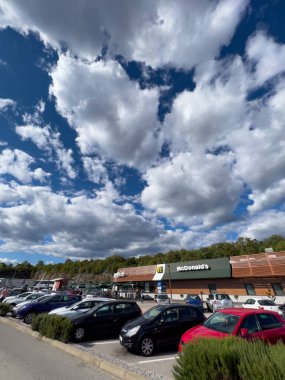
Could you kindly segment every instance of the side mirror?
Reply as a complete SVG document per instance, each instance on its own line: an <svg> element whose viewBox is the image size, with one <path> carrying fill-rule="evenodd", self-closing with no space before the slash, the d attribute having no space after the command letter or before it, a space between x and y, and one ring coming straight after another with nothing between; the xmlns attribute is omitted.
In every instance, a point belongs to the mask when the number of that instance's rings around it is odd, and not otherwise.
<svg viewBox="0 0 285 380"><path fill-rule="evenodd" d="M244 328L242 328L241 331L241 337L243 338L247 338L249 335L248 329Z"/></svg>
<svg viewBox="0 0 285 380"><path fill-rule="evenodd" d="M163 319L162 317L159 322L159 324L163 324L165 321L164 317Z"/></svg>

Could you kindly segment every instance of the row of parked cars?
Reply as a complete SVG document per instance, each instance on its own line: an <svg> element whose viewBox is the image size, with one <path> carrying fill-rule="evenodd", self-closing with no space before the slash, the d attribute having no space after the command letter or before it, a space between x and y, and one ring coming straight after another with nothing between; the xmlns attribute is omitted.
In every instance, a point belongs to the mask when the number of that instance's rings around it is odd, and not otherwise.
<svg viewBox="0 0 285 380"><path fill-rule="evenodd" d="M274 311L276 312L285 318L285 304L277 306L273 300L267 299L255 299L251 298L246 300L247 301L240 306L243 308L250 308ZM207 297L206 302L207 312L215 312L221 309L233 308L234 304L229 295L224 293L214 293L216 294L211 294ZM204 308L202 300L199 295L195 294L188 294L186 298L186 303L199 307L203 312Z"/></svg>
<svg viewBox="0 0 285 380"><path fill-rule="evenodd" d="M249 339L257 338L274 343L281 339L285 344L285 321L279 313L263 308L236 308L230 307L222 309L218 309L207 320L204 314L202 308L197 305L174 303L157 304L143 314L136 301L116 300L108 298L92 297L81 299L78 295L63 293L44 295L40 293L32 293L26 292L14 297L7 297L4 301L13 305L13 316L23 320L27 325L31 323L35 314L46 313L62 315L68 318L73 323L73 339L76 343L86 339L119 336L120 344L131 352L139 352L144 356L150 356L161 347L179 345L179 351L190 341L198 337L208 337L223 338L230 335L239 336Z"/></svg>

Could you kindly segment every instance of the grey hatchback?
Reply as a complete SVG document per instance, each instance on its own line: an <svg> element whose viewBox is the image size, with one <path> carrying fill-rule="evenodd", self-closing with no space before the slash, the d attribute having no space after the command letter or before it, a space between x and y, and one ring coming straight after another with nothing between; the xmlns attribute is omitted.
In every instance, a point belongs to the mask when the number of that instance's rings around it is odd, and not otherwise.
<svg viewBox="0 0 285 380"><path fill-rule="evenodd" d="M219 309L232 308L234 307L233 301L231 299L228 294L222 293L210 293L206 301L207 309L210 312L215 312Z"/></svg>
<svg viewBox="0 0 285 380"><path fill-rule="evenodd" d="M155 299L156 303L159 304L170 304L171 302L171 301L168 295L166 294L158 294Z"/></svg>

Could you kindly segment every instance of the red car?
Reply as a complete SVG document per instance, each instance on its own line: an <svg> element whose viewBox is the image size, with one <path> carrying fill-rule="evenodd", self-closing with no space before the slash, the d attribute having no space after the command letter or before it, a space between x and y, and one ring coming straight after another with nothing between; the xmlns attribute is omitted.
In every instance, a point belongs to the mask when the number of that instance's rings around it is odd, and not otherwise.
<svg viewBox="0 0 285 380"><path fill-rule="evenodd" d="M254 309L232 308L218 311L208 318L204 323L192 328L184 333L181 338L179 345L179 351L181 352L184 345L193 340L199 338L222 338L230 336L239 336L248 339L261 339L273 344L280 340L285 344L285 321L277 312Z"/></svg>

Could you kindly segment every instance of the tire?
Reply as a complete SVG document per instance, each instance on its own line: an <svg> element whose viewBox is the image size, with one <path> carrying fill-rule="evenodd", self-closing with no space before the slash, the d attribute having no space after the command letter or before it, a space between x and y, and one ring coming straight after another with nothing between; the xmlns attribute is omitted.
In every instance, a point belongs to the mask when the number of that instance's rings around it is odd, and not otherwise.
<svg viewBox="0 0 285 380"><path fill-rule="evenodd" d="M75 326L74 335L74 340L77 342L79 342L83 340L86 336L86 332L85 328L81 326L77 326L76 328Z"/></svg>
<svg viewBox="0 0 285 380"><path fill-rule="evenodd" d="M141 340L140 347L140 351L143 356L147 357L152 356L155 350L155 345L153 339L149 337L145 337Z"/></svg>
<svg viewBox="0 0 285 380"><path fill-rule="evenodd" d="M34 316L36 314L32 313L28 313L28 315L27 313L23 319L23 321L27 324L31 324Z"/></svg>

